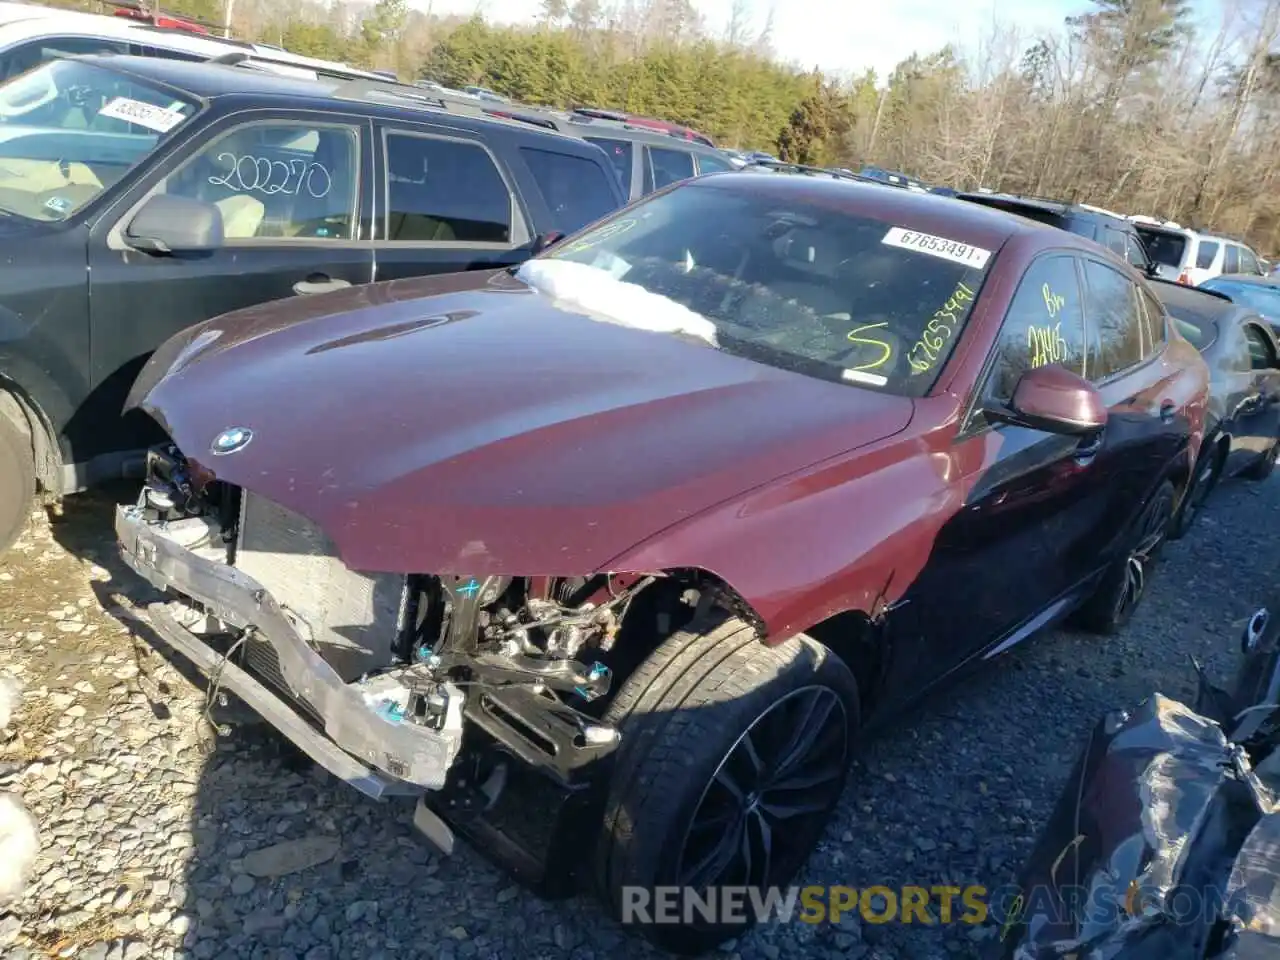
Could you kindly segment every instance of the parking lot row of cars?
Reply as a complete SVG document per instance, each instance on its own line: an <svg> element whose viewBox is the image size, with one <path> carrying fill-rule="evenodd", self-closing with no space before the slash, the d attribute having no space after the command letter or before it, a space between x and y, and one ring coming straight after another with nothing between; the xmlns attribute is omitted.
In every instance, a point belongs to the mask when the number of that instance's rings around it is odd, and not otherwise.
<svg viewBox="0 0 1280 960"><path fill-rule="evenodd" d="M758 159L743 165L677 131L640 130L633 118L564 114L361 76L295 75L222 53L211 64L153 55L51 57L0 88L0 462L0 543L16 537L37 489L57 496L122 473L144 478L140 500L117 514L116 533L125 562L168 596L147 611L159 635L340 778L370 795L418 794L417 825L445 848L460 834L547 894L590 887L617 912L629 887L786 884L803 863L840 795L857 738L936 688L1064 619L1109 634L1134 615L1165 542L1186 532L1220 475L1271 472L1280 442L1280 358L1272 329L1254 308L1161 278L1132 222L1093 208L984 193L938 196L914 181ZM740 932L740 924L710 920L642 931L662 947L697 952Z"/></svg>

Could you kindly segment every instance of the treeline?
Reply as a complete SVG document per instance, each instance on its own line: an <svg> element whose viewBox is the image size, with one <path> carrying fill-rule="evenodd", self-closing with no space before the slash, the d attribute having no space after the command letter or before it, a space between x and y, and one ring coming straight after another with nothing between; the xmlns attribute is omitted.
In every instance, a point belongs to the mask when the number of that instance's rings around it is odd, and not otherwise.
<svg viewBox="0 0 1280 960"><path fill-rule="evenodd" d="M1264 254L1280 252L1280 62L1273 52L1280 37L1280 0L1217 0L1222 26L1194 24L1189 0L1094 0L1092 10L1045 37L1029 37L995 24L977 50L949 48L910 57L884 78L850 65L837 77L779 63L771 49L769 20L747 0L735 0L729 28L712 36L689 0L543 0L539 22L517 27L492 25L478 18L440 18L396 0L367 3L302 0L233 0L232 18L237 34L283 45L298 52L395 70L405 79L427 77L452 85L479 83L521 100L564 106L585 104L626 109L690 124L727 145L764 148L803 162L856 167L869 162L966 189L980 186L1088 202L1125 212L1153 214L1249 238ZM173 0L163 8L221 22L225 0ZM97 0L63 0L93 10Z"/></svg>

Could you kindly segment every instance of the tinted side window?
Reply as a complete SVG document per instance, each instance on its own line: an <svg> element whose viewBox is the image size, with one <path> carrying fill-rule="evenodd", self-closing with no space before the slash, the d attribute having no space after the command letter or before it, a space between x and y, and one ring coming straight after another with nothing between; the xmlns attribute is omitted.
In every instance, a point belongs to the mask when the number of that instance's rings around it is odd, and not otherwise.
<svg viewBox="0 0 1280 960"><path fill-rule="evenodd" d="M1244 329L1248 342L1252 370L1263 370L1276 368L1277 363L1276 356L1273 348L1261 330L1253 324L1246 324Z"/></svg>
<svg viewBox="0 0 1280 960"><path fill-rule="evenodd" d="M386 137L387 191L386 239L394 241L508 243L511 235L512 205L509 190L488 152L478 143L389 132Z"/></svg>
<svg viewBox="0 0 1280 960"><path fill-rule="evenodd" d="M163 192L205 201L221 210L226 239L304 238L336 240L351 239L357 219L359 134L349 127L269 122L250 123L229 131L203 147L160 186Z"/></svg>
<svg viewBox="0 0 1280 960"><path fill-rule="evenodd" d="M599 165L586 158L533 148L523 147L520 152L535 180L554 219L553 228L566 233L575 232L616 208L618 203L607 179L608 173Z"/></svg>
<svg viewBox="0 0 1280 960"><path fill-rule="evenodd" d="M684 151L653 147L648 147L647 151L652 172L652 181L653 189L658 189L678 181L695 176L693 157L691 153Z"/></svg>
<svg viewBox="0 0 1280 960"><path fill-rule="evenodd" d="M1144 251L1133 235L1125 234L1125 256L1129 263L1139 269L1144 269L1147 265L1148 261Z"/></svg>
<svg viewBox="0 0 1280 960"><path fill-rule="evenodd" d="M1157 352L1167 340L1166 321L1166 314L1161 303L1151 294L1144 289L1138 287L1141 302L1145 309L1146 329L1146 336L1144 346L1146 355Z"/></svg>
<svg viewBox="0 0 1280 960"><path fill-rule="evenodd" d="M591 137L585 137L587 141L599 146L609 157L617 175L624 194L630 194L632 179L633 147L630 141Z"/></svg>
<svg viewBox="0 0 1280 960"><path fill-rule="evenodd" d="M1214 241L1210 241L1200 240L1198 247L1196 266L1199 269L1210 269L1215 259L1219 249L1219 244Z"/></svg>
<svg viewBox="0 0 1280 960"><path fill-rule="evenodd" d="M6 80L41 63L70 56L90 54L129 54L129 45L125 42L106 39L74 37L46 37L19 45L6 52L0 59L0 80Z"/></svg>
<svg viewBox="0 0 1280 960"><path fill-rule="evenodd" d="M1012 301L1001 332L997 359L989 389L990 396L1003 400L1010 399L1018 381L1026 370L1051 363L1058 363L1077 373L1083 373L1085 352L1082 304L1074 257L1054 256L1034 262L1024 276Z"/></svg>
<svg viewBox="0 0 1280 960"><path fill-rule="evenodd" d="M1233 244L1227 244L1225 248L1224 259L1223 272L1229 274L1234 274L1239 272L1239 248Z"/></svg>
<svg viewBox="0 0 1280 960"><path fill-rule="evenodd" d="M722 171L729 171L734 169L733 165L725 158L711 154L697 154L697 160L699 173L706 173Z"/></svg>
<svg viewBox="0 0 1280 960"><path fill-rule="evenodd" d="M1257 275L1262 273L1261 269L1255 256L1249 249L1241 247L1240 250L1240 268L1242 273Z"/></svg>
<svg viewBox="0 0 1280 960"><path fill-rule="evenodd" d="M1136 285L1117 270L1093 260L1085 260L1086 300L1090 348L1086 375L1092 380L1097 381L1140 362L1144 357L1145 318L1140 310Z"/></svg>
<svg viewBox="0 0 1280 960"><path fill-rule="evenodd" d="M1122 257L1126 255L1126 237L1124 233L1111 227L1105 228L1106 246L1110 249L1118 254Z"/></svg>

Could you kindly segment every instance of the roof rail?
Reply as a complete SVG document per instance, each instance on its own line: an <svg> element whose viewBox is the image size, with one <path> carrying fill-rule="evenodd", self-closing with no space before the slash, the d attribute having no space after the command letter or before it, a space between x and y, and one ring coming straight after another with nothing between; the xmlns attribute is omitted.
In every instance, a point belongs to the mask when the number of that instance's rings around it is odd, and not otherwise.
<svg viewBox="0 0 1280 960"><path fill-rule="evenodd" d="M796 163L780 160L749 160L743 168L759 167L780 172L794 173L812 176L827 176L837 179L849 180L882 185L881 181L845 170Z"/></svg>
<svg viewBox="0 0 1280 960"><path fill-rule="evenodd" d="M611 120L622 122L626 122L629 116L626 112L594 107L574 107L571 112L588 118Z"/></svg>

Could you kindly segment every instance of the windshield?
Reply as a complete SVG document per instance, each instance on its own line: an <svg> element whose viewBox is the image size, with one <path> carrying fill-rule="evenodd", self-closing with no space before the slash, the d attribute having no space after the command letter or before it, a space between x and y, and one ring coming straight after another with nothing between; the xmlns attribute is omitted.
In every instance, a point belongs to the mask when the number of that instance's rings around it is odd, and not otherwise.
<svg viewBox="0 0 1280 960"><path fill-rule="evenodd" d="M993 253L950 238L919 233L894 224L789 199L776 199L713 186L713 180L680 187L634 206L528 264L519 273L528 283L600 319L695 337L720 349L810 375L919 397L930 388L960 336L990 264Z"/></svg>
<svg viewBox="0 0 1280 960"><path fill-rule="evenodd" d="M1227 295L1234 301L1253 308L1269 319L1280 320L1280 288L1267 285L1235 282L1219 278L1214 278L1202 284L1205 289L1214 290Z"/></svg>
<svg viewBox="0 0 1280 960"><path fill-rule="evenodd" d="M0 85L0 211L49 222L65 219L97 197L156 149L159 140L179 127L197 109L195 104L120 73L87 63L64 59L49 62Z"/></svg>
<svg viewBox="0 0 1280 960"><path fill-rule="evenodd" d="M1186 239L1185 235L1136 226L1137 231L1142 240L1151 259L1160 264L1176 268L1181 266L1186 246Z"/></svg>

